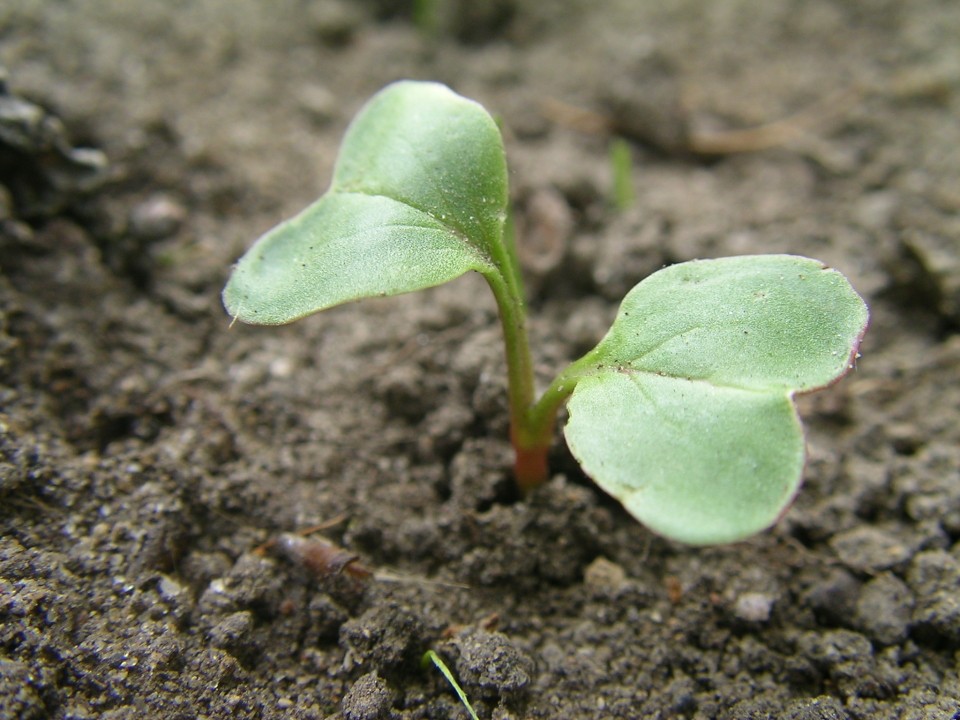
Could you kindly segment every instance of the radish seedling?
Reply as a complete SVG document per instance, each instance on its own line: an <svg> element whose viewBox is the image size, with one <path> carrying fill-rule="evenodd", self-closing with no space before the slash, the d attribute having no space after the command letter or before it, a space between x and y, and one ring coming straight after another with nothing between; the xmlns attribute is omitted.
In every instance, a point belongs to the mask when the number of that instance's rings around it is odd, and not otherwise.
<svg viewBox="0 0 960 720"><path fill-rule="evenodd" d="M527 332L524 293L512 236L505 229L508 198L505 153L497 124L481 106L436 83L404 81L390 85L372 98L350 126L341 148L330 189L312 205L264 235L237 264L222 296L232 317L253 324L282 324L355 299L399 294L442 284L472 270L482 274L495 296L505 337L511 430L517 483L526 492L548 478L547 456L559 407L568 401L569 418L564 430L570 449L588 475L640 521L665 536L695 545L737 541L770 526L789 504L801 481L805 439L791 396L827 386L850 369L867 322L867 307L842 274L806 257L767 255L685 262L665 268L642 281L625 298L611 329L595 348L568 366L537 398Z"/></svg>

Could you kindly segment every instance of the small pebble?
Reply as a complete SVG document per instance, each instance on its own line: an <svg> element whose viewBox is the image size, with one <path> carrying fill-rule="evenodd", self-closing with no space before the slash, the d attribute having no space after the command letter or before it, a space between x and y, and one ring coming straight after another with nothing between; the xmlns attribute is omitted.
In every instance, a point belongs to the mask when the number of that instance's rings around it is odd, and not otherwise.
<svg viewBox="0 0 960 720"><path fill-rule="evenodd" d="M184 588L173 579L165 575L161 575L158 587L158 592L161 598L169 602L178 599Z"/></svg>
<svg viewBox="0 0 960 720"><path fill-rule="evenodd" d="M161 240L169 237L177 232L186 218L186 210L184 206L169 196L163 194L159 194L151 197L134 207L130 214L129 223L131 232L138 237L145 240Z"/></svg>
<svg viewBox="0 0 960 720"><path fill-rule="evenodd" d="M599 590L610 592L616 592L625 586L627 582L627 575L621 566L601 556L593 560L584 571L584 581L587 586Z"/></svg>
<svg viewBox="0 0 960 720"><path fill-rule="evenodd" d="M892 568L907 561L913 553L913 548L898 535L895 530L876 526L861 526L835 536L830 541L830 545L842 563L852 570L869 573L873 573Z"/></svg>
<svg viewBox="0 0 960 720"><path fill-rule="evenodd" d="M764 623L769 620L774 602L774 598L767 594L755 592L749 592L740 595L735 602L733 610L735 616L742 621L752 623Z"/></svg>

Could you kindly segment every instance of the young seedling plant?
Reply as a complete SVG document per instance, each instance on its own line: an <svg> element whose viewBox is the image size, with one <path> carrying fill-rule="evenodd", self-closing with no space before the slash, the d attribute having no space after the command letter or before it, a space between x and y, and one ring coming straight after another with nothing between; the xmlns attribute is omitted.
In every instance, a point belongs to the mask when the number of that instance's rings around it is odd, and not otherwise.
<svg viewBox="0 0 960 720"><path fill-rule="evenodd" d="M236 265L222 296L228 312L235 320L262 325L285 324L318 311L361 298L395 295L439 285L474 270L484 276L496 300L505 340L511 437L515 453L514 477L524 492L548 479L547 455L558 410L567 402L566 441L587 475L645 525L668 538L700 545L738 541L769 527L785 511L800 485L804 461L804 436L792 395L831 385L851 368L869 316L865 304L843 275L812 259L788 255L763 255L692 261L669 266L644 279L627 294L608 333L597 346L562 370L541 395L536 393L520 270L511 234L505 231L508 206L507 165L499 128L483 107L437 83L400 81L378 92L354 119L342 143L329 190L309 207L262 236Z"/></svg>

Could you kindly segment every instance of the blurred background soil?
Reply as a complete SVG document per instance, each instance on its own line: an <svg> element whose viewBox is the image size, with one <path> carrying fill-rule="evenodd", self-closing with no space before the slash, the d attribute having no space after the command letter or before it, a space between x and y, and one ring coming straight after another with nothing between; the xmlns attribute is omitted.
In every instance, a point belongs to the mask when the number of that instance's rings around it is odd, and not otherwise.
<svg viewBox="0 0 960 720"><path fill-rule="evenodd" d="M440 673L419 663L428 647L444 657L483 718L671 718L739 720L947 719L960 717L960 122L960 4L946 0L653 2L492 0L409 3L398 0L195 0L191 2L10 0L0 13L0 395L0 718L338 718L359 720L467 717ZM345 125L371 93L398 77L439 80L484 103L503 123L530 301L534 351L542 381L599 340L627 289L664 264L702 257L783 251L816 257L846 273L871 304L872 323L855 372L823 394L799 399L810 443L805 488L785 519L768 533L732 547L693 550L652 536L583 477L559 440L552 454L553 480L527 500L518 499L509 476L502 348L493 300L475 275L427 292L346 306L280 329L231 328L218 299L232 262L263 232L324 192ZM311 573L297 532L323 523L322 536L359 559L340 575ZM635 202L615 204L609 149L618 137L630 143Z"/></svg>

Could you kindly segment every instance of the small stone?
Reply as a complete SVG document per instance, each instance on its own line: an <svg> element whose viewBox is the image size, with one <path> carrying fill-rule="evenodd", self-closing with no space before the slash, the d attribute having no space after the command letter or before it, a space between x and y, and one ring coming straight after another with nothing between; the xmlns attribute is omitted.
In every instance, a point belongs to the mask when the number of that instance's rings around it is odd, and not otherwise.
<svg viewBox="0 0 960 720"><path fill-rule="evenodd" d="M584 571L584 581L587 586L602 591L615 593L624 587L627 582L627 575L623 568L617 564L601 556L593 560Z"/></svg>
<svg viewBox="0 0 960 720"><path fill-rule="evenodd" d="M158 592L161 598L168 602L176 601L180 596L184 589L178 582L166 575L161 575L158 585Z"/></svg>
<svg viewBox="0 0 960 720"><path fill-rule="evenodd" d="M146 240L159 240L167 238L175 234L179 229L186 218L186 210L184 206L168 195L159 194L151 197L133 208L130 214L129 223L130 231L139 238Z"/></svg>
<svg viewBox="0 0 960 720"><path fill-rule="evenodd" d="M764 623L769 620L775 599L767 594L756 592L749 592L738 595L733 608L734 615L741 621L751 623Z"/></svg>
<svg viewBox="0 0 960 720"><path fill-rule="evenodd" d="M830 540L830 545L843 564L854 570L867 573L874 573L891 568L906 562L912 556L914 548L894 530L876 526L861 526L835 536Z"/></svg>

